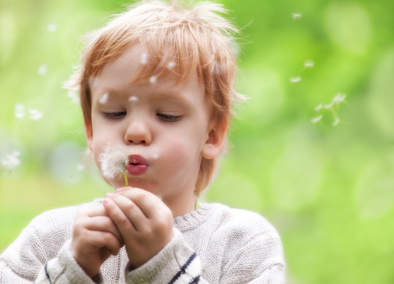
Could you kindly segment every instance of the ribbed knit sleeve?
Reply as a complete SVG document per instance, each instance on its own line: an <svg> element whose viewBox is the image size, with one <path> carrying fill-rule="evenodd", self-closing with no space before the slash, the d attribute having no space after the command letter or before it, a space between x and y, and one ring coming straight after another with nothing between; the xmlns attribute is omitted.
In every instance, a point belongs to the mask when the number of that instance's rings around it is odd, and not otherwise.
<svg viewBox="0 0 394 284"><path fill-rule="evenodd" d="M200 260L195 251L185 242L181 233L176 229L174 229L174 235L172 239L159 253L146 263L137 269L129 271L126 268L126 283L161 283L165 284L198 283L201 276L201 265Z"/></svg>
<svg viewBox="0 0 394 284"><path fill-rule="evenodd" d="M54 267L51 263L64 261L67 252L65 249L61 250L62 246L71 238L73 221L76 213L79 207L70 207L66 208L48 211L33 219L27 227L23 230L19 236L2 254L0 258L0 283L72 283L70 282L60 282L56 281L59 277L50 278L48 274L52 273L49 267ZM65 266L61 267L57 266L57 271L64 270ZM69 263L68 268L72 266Z"/></svg>

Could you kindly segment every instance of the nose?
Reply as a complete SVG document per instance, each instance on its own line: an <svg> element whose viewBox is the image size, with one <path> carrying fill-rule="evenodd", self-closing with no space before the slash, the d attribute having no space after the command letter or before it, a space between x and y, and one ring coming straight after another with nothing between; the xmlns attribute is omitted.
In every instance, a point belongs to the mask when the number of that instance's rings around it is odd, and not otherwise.
<svg viewBox="0 0 394 284"><path fill-rule="evenodd" d="M152 136L148 123L142 119L137 119L133 118L129 123L126 130L124 139L126 144L129 145L133 144L140 145L147 145L151 144Z"/></svg>

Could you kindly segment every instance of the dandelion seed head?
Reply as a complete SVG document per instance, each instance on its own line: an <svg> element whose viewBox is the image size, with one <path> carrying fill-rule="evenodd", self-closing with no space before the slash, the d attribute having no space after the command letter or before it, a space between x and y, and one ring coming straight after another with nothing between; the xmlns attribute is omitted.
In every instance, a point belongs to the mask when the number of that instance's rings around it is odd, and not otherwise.
<svg viewBox="0 0 394 284"><path fill-rule="evenodd" d="M297 83L301 81L301 77L294 77L290 79L290 82L295 83Z"/></svg>
<svg viewBox="0 0 394 284"><path fill-rule="evenodd" d="M321 120L323 117L323 115L319 115L311 119L312 124L314 124L320 121L321 121Z"/></svg>
<svg viewBox="0 0 394 284"><path fill-rule="evenodd" d="M6 155L6 157L2 160L1 164L6 168L10 170L11 170L20 165L20 158L19 160L20 152L18 151L14 151L10 154Z"/></svg>
<svg viewBox="0 0 394 284"><path fill-rule="evenodd" d="M24 106L20 104L16 104L15 109L15 116L20 119L24 117L25 115L25 111Z"/></svg>
<svg viewBox="0 0 394 284"><path fill-rule="evenodd" d="M47 30L50 32L55 32L57 30L57 26L55 24L51 23L47 26Z"/></svg>
<svg viewBox="0 0 394 284"><path fill-rule="evenodd" d="M109 94L107 93L105 93L100 97L99 102L101 104L106 104L108 101Z"/></svg>
<svg viewBox="0 0 394 284"><path fill-rule="evenodd" d="M125 170L125 166L128 162L128 158L125 154L118 150L114 149L111 145L107 145L104 149L104 151L100 154L98 159L103 176L108 179L119 178Z"/></svg>
<svg viewBox="0 0 394 284"><path fill-rule="evenodd" d="M302 16L302 14L300 13L292 13L292 18L294 21L300 19Z"/></svg>
<svg viewBox="0 0 394 284"><path fill-rule="evenodd" d="M144 53L141 54L141 57L140 62L142 65L146 65L148 61L148 54L144 52Z"/></svg>
<svg viewBox="0 0 394 284"><path fill-rule="evenodd" d="M155 76L151 76L149 80L151 84L155 84L156 83L157 77Z"/></svg>
<svg viewBox="0 0 394 284"><path fill-rule="evenodd" d="M47 66L44 64L42 65L38 68L38 74L41 76L45 76L47 73Z"/></svg>

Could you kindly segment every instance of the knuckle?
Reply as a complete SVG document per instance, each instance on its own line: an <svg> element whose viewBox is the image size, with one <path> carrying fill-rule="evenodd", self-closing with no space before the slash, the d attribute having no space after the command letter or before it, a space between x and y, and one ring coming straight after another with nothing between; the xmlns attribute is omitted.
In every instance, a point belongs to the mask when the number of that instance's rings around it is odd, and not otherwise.
<svg viewBox="0 0 394 284"><path fill-rule="evenodd" d="M143 203L149 200L150 196L148 192L143 190L136 192L136 194L135 198L138 202Z"/></svg>
<svg viewBox="0 0 394 284"><path fill-rule="evenodd" d="M128 219L127 220L126 216L122 215L120 216L118 216L117 220L117 224L123 227L129 225L130 223Z"/></svg>
<svg viewBox="0 0 394 284"><path fill-rule="evenodd" d="M132 202L128 202L125 206L125 210L130 211L132 211L135 207L136 205Z"/></svg>

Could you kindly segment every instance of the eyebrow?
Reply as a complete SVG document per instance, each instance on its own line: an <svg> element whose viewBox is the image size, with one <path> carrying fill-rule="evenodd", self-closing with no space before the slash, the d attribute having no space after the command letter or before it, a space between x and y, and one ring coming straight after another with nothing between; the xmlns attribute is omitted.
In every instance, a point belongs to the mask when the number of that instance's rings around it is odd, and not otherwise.
<svg viewBox="0 0 394 284"><path fill-rule="evenodd" d="M119 100L126 101L130 102L130 97L137 97L138 100L144 97L144 95L138 97L138 92L135 92L135 94L130 94L126 96L125 95L123 90L114 88L106 88L99 93L101 94L95 94L91 104L100 105L104 105L110 103L114 101L114 99L110 99L115 97L115 100ZM192 101L182 94L182 92L177 90L158 90L147 93L149 96L155 99L162 98L163 101L180 105L192 105L193 103Z"/></svg>

